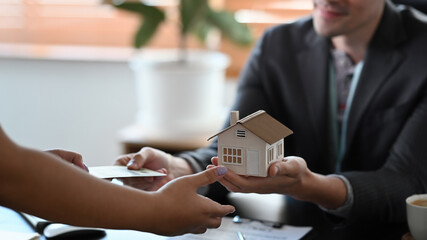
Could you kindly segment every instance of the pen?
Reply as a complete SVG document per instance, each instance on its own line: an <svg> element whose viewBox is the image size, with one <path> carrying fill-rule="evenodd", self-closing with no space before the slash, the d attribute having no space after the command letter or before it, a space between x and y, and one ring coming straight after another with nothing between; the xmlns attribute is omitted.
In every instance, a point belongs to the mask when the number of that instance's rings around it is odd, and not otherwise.
<svg viewBox="0 0 427 240"><path fill-rule="evenodd" d="M243 234L239 231L237 233L238 240L245 240L245 238Z"/></svg>

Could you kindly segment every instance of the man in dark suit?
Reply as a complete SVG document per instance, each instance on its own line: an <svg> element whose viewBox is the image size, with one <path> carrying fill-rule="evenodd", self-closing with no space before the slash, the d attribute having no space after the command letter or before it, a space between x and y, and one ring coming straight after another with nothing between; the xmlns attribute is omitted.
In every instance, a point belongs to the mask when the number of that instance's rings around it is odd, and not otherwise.
<svg viewBox="0 0 427 240"><path fill-rule="evenodd" d="M391 0L396 4L402 4L411 6L415 8L424 13L427 13L427 1L423 0Z"/></svg>
<svg viewBox="0 0 427 240"><path fill-rule="evenodd" d="M427 144L424 140L427 134L427 17L414 9L396 6L385 0L314 0L314 15L289 24L281 25L268 30L258 43L241 75L236 99L232 109L238 110L243 117L261 108L295 132L284 140L285 155L292 156L270 166L268 178L260 178L239 176L229 171L220 183L229 190L237 192L278 193L317 205L326 212L340 217L348 223L359 222L401 223L405 221L405 198L412 194L427 192ZM143 166L155 168L164 167L169 171L169 179L203 169L217 153L217 145L215 141L210 147L180 154L173 157L155 149L143 149L137 154L118 159L118 164L128 164L129 168L137 168Z"/></svg>

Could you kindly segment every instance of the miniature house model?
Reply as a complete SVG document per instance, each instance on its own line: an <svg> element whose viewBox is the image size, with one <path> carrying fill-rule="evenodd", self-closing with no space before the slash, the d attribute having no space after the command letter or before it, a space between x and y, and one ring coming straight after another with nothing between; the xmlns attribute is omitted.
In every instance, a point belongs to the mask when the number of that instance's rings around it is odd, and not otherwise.
<svg viewBox="0 0 427 240"><path fill-rule="evenodd" d="M294 132L292 131L262 110L260 110L240 120L238 111L231 112L230 121L230 126L207 140L209 140L218 135L218 152L219 164L225 166L234 172L240 175L245 175L265 177L268 175L268 168L271 162L282 159L284 150L283 139Z"/></svg>

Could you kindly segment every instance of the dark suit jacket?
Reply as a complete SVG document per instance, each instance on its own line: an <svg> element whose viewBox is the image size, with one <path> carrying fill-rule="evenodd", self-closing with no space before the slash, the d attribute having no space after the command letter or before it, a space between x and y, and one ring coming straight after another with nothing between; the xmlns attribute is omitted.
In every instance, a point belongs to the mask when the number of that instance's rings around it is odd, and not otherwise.
<svg viewBox="0 0 427 240"><path fill-rule="evenodd" d="M387 2L381 22L369 46L363 69L350 111L346 141L346 152L342 165L342 173L351 183L354 193L354 204L349 221L405 222L405 198L412 194L427 192L427 25L426 16L421 16L407 8L398 8ZM334 173L336 156L332 141L328 83L329 78L330 44L329 39L317 35L313 28L312 18L307 18L296 22L275 27L267 31L258 43L242 73L233 110L239 110L241 118L262 108L295 132L286 138L284 143L285 155L295 155L304 158L311 171L324 174ZM209 163L210 157L217 155L216 142L209 147L180 155L190 160L195 160L204 166Z"/></svg>

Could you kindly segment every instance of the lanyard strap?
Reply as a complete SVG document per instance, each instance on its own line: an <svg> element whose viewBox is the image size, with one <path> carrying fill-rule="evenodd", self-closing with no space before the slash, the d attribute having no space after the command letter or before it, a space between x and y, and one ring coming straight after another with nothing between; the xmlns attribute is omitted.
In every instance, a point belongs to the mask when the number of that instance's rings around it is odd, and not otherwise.
<svg viewBox="0 0 427 240"><path fill-rule="evenodd" d="M340 172L343 159L345 154L346 148L346 141L347 127L349 115L352 103L354 96L364 64L362 60L356 65L352 79L346 103L346 107L344 112L340 134L339 137L338 124L338 113L337 91L335 78L336 78L335 70L333 60L330 61L329 73L330 111L332 123L332 131L334 144L334 148L336 152L337 159L336 164L336 172Z"/></svg>

